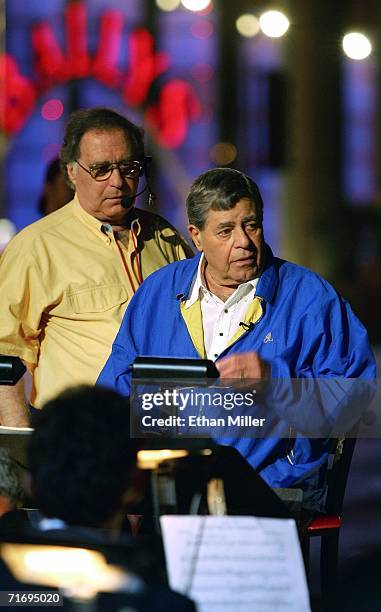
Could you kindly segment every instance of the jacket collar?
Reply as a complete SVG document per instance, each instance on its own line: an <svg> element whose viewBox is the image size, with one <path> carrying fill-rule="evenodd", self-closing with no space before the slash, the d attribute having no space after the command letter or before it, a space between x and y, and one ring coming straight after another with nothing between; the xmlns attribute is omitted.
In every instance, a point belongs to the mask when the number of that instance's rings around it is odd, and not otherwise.
<svg viewBox="0 0 381 612"><path fill-rule="evenodd" d="M269 246L266 243L265 248L265 265L258 283L256 292L256 296L271 303L274 299L279 283L278 271L273 254ZM193 280L196 274L201 256L201 253L197 253L192 259L186 261L186 272L182 277L179 284L179 290L176 295L176 299L183 302L189 298Z"/></svg>
<svg viewBox="0 0 381 612"><path fill-rule="evenodd" d="M270 247L266 243L265 248L265 265L261 275L257 286L256 295L266 301L272 303L275 297L278 288L279 280L278 266L276 265L274 256Z"/></svg>

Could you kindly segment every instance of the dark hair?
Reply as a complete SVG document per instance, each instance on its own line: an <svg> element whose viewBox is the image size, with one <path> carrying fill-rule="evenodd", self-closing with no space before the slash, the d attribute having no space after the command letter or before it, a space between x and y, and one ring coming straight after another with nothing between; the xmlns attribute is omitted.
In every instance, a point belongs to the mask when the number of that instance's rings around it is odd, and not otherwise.
<svg viewBox="0 0 381 612"><path fill-rule="evenodd" d="M63 144L60 155L62 172L63 170L66 180L71 184L67 172L67 164L74 161L80 157L80 142L85 133L91 130L112 130L119 129L123 131L127 139L131 144L133 148L133 154L141 158L144 156L144 130L134 124L125 117L116 112L111 109L102 107L93 107L95 108L81 109L77 110L71 113L68 119Z"/></svg>
<svg viewBox="0 0 381 612"><path fill-rule="evenodd" d="M25 495L22 484L20 470L15 461L9 454L8 449L0 447L0 495L1 495L7 498L15 505L20 504L24 499Z"/></svg>
<svg viewBox="0 0 381 612"><path fill-rule="evenodd" d="M107 389L83 386L68 390L46 404L38 416L35 429L31 437L29 449L29 463L35 501L45 516L59 518L71 525L81 525L91 527L102 527L122 506L122 497L127 488L131 469L136 465L136 445L129 437L129 402L113 391Z"/></svg>
<svg viewBox="0 0 381 612"><path fill-rule="evenodd" d="M60 160L59 158L54 158L50 162L46 168L45 174L44 189L40 197L38 204L38 211L41 215L45 216L47 213L47 200L45 190L47 185L52 185L62 172ZM67 182L67 176L65 172L65 177ZM70 187L72 188L71 182Z"/></svg>
<svg viewBox="0 0 381 612"><path fill-rule="evenodd" d="M257 185L252 179L241 172L230 168L215 168L200 175L193 183L186 201L187 210L189 222L200 229L204 228L207 215L210 209L215 210L227 210L233 208L240 199L247 198L255 203L257 207L261 223L263 215L263 201Z"/></svg>

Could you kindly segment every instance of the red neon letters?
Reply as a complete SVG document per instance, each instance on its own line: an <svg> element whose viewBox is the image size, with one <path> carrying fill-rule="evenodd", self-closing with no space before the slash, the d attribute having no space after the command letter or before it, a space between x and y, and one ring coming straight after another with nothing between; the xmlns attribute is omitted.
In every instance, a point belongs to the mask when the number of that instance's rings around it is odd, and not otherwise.
<svg viewBox="0 0 381 612"><path fill-rule="evenodd" d="M0 55L0 129L9 134L20 130L33 110L38 95L56 84L70 80L92 76L105 85L118 89L127 104L134 107L144 107L154 80L168 69L171 60L165 52L155 52L153 35L146 28L136 28L128 35L128 70L124 74L118 66L124 22L123 14L116 10L109 10L101 16L97 50L92 58L88 53L87 19L86 6L83 2L67 3L65 13L66 35L66 55L62 50L51 25L45 21L32 28L32 44L34 59L35 80L28 79L20 74L15 60L6 54ZM162 146L170 148L178 147L184 140L188 131L190 121L196 120L200 113L200 103L191 85L180 79L167 80L160 89L157 103L146 106L144 111L148 124Z"/></svg>

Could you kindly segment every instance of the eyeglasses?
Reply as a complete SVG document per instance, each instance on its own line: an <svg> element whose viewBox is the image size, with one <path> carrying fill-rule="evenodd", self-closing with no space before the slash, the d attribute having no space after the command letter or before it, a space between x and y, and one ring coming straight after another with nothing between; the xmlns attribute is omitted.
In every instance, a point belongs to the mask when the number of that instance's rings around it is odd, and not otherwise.
<svg viewBox="0 0 381 612"><path fill-rule="evenodd" d="M78 160L75 160L82 169L92 176L92 178L97 181L105 181L110 177L114 169L118 169L118 170L123 178L137 179L143 174L145 166L141 161L136 160L116 162L114 163L107 163L91 166L87 168L81 164Z"/></svg>

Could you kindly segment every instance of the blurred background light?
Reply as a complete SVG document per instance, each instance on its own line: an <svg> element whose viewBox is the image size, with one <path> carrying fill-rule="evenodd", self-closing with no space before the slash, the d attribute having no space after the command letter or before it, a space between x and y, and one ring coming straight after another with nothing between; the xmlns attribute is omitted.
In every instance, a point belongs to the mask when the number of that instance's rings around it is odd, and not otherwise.
<svg viewBox="0 0 381 612"><path fill-rule="evenodd" d="M50 162L53 158L58 157L59 157L61 148L62 147L62 143L54 142L56 143L50 143L44 146L42 150L42 158L46 163Z"/></svg>
<svg viewBox="0 0 381 612"><path fill-rule="evenodd" d="M260 27L263 33L267 36L273 38L277 38L283 36L287 31L289 27L290 23L286 16L279 11L271 10L272 11L267 11L260 16L259 21Z"/></svg>
<svg viewBox="0 0 381 612"><path fill-rule="evenodd" d="M204 105L203 110L203 111L200 117L199 122L201 125L207 125L211 123L214 120L215 116L215 112L213 107L209 105Z"/></svg>
<svg viewBox="0 0 381 612"><path fill-rule="evenodd" d="M170 12L175 10L179 7L180 3L180 0L156 0L156 4L158 8L164 11Z"/></svg>
<svg viewBox="0 0 381 612"><path fill-rule="evenodd" d="M194 65L191 69L192 78L196 81L200 83L206 83L212 79L214 75L214 69L210 64L204 63Z"/></svg>
<svg viewBox="0 0 381 612"><path fill-rule="evenodd" d="M94 550L49 545L13 544L2 544L2 558L19 581L42 585L57 587L67 590L69 596L84 598L93 598L98 591L111 591L120 590L121 585L125 583L125 574L123 570L108 563L102 553Z"/></svg>
<svg viewBox="0 0 381 612"><path fill-rule="evenodd" d="M10 240L16 233L16 227L14 223L8 219L4 218L0 218L0 252L7 244Z"/></svg>
<svg viewBox="0 0 381 612"><path fill-rule="evenodd" d="M255 36L259 32L260 28L259 21L257 17L252 14L246 13L239 16L236 21L236 27L238 31L242 36L250 38Z"/></svg>
<svg viewBox="0 0 381 612"><path fill-rule="evenodd" d="M237 149L232 143L228 142L219 142L214 145L210 150L210 158L215 164L224 166L229 164L234 161L237 155Z"/></svg>
<svg viewBox="0 0 381 612"><path fill-rule="evenodd" d="M213 24L209 21L203 20L201 21L196 21L191 24L190 30L192 35L196 38L202 39L206 39L210 37L214 33L214 29Z"/></svg>
<svg viewBox="0 0 381 612"><path fill-rule="evenodd" d="M181 0L182 5L188 10L196 12L201 11L205 9L211 4L211 0Z"/></svg>
<svg viewBox="0 0 381 612"><path fill-rule="evenodd" d="M181 458L189 455L189 451L183 450L162 449L160 450L142 450L138 451L137 456L137 464L139 469L156 469L160 463L167 460L171 460Z"/></svg>
<svg viewBox="0 0 381 612"><path fill-rule="evenodd" d="M352 32L347 34L343 38L342 45L344 52L350 59L357 60L362 60L368 57L372 50L372 46L370 40L363 34L356 32Z"/></svg>
<svg viewBox="0 0 381 612"><path fill-rule="evenodd" d="M61 117L64 109L62 101L58 99L50 99L44 103L41 110L41 114L44 119L51 121L55 121Z"/></svg>

